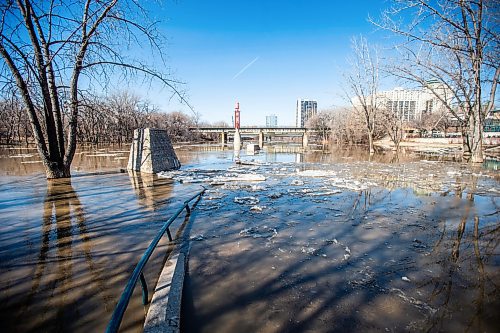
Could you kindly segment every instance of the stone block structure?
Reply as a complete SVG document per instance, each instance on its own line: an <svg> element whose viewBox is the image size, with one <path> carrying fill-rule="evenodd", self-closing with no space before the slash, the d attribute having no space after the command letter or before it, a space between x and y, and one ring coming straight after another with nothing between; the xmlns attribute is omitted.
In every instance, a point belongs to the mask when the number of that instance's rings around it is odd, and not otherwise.
<svg viewBox="0 0 500 333"><path fill-rule="evenodd" d="M170 140L166 131L157 129L147 128L134 130L134 136L132 145L130 151L127 169L130 170L153 174L162 171L179 169L181 165L176 155Z"/></svg>

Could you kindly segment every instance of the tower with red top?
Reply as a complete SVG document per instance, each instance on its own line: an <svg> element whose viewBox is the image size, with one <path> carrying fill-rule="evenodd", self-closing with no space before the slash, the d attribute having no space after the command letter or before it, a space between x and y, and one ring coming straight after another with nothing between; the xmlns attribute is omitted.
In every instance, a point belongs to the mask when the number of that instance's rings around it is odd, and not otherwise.
<svg viewBox="0 0 500 333"><path fill-rule="evenodd" d="M240 129L240 115L239 102L236 102L235 109L234 121L234 125L235 129Z"/></svg>

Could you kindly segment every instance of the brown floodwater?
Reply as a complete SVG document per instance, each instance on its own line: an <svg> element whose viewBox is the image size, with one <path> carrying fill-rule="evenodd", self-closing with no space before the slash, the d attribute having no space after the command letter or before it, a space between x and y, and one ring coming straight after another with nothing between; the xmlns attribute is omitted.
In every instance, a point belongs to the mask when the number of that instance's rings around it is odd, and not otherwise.
<svg viewBox="0 0 500 333"><path fill-rule="evenodd" d="M500 198L498 162L490 161L482 167L473 167L459 162L456 156L381 153L371 157L359 149L303 152L298 146L275 146L256 156L241 156L252 165L234 165L231 151L219 146L183 146L176 150L184 168L172 179L118 172L127 165L128 147L81 147L76 157L71 181L46 181L34 149L1 149L0 156L0 316L4 330L11 332L45 331L76 332L103 331L132 270L158 229L182 200L205 184L209 190L191 216L191 251L183 305L183 327L186 332L286 332L376 331L447 332L468 331L495 332L499 326L500 240L499 206ZM123 331L141 331L145 310L141 303L140 287L137 286L121 327ZM150 289L156 281L168 248L164 240L145 270ZM254 173L266 178L262 182L214 181L214 176L238 177ZM180 227L184 220L179 218L174 227Z"/></svg>

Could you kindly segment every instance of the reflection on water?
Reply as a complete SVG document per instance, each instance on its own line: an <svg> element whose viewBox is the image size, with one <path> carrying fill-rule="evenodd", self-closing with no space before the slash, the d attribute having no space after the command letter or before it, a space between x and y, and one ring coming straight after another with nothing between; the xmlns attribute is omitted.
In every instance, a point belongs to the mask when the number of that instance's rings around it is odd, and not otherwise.
<svg viewBox="0 0 500 333"><path fill-rule="evenodd" d="M108 173L76 176L70 180L56 180L48 182L42 177L3 177L0 187L0 214L4 222L0 226L0 319L3 331L58 332L83 332L104 331L116 303L134 266L159 228L179 202L197 189L188 186L174 191L171 182L154 177L129 175L122 173ZM142 326L145 310L141 303L140 288L136 288L122 326L123 331L139 331ZM160 247L154 254L146 268L145 275L149 285L153 286L159 274L166 250L166 241L162 240Z"/></svg>
<svg viewBox="0 0 500 333"><path fill-rule="evenodd" d="M131 171L129 169L128 173L130 181L140 203L152 211L156 210L156 208L163 206L169 201L173 188L171 180L159 178L155 175Z"/></svg>
<svg viewBox="0 0 500 333"><path fill-rule="evenodd" d="M15 328L22 331L65 331L74 326L75 320L83 313L89 311L87 298L94 298L103 304L105 308L109 306L109 292L102 274L102 270L92 257L93 242L86 223L86 219L80 199L69 180L58 180L47 183L41 216L41 238L25 236L32 241L40 244L31 246L29 250L39 248L37 256L26 257L27 253L13 247L7 250L17 251L26 262L16 260L3 263L10 272L2 272L2 280L11 284L10 289L2 289L2 314L7 316L2 320L4 328ZM33 271L27 276L23 276L15 269L23 271ZM85 281L88 277L91 284L86 286ZM93 291L86 290L90 285Z"/></svg>

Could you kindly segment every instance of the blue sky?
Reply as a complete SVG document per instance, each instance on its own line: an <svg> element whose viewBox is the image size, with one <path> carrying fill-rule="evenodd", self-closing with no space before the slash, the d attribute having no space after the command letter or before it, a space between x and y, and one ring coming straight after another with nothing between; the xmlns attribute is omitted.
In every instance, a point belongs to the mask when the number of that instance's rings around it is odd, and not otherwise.
<svg viewBox="0 0 500 333"><path fill-rule="evenodd" d="M168 38L167 51L168 63L176 79L183 81L191 104L206 122L225 121L230 124L235 101L240 101L242 126L265 124L265 115L272 114L278 115L278 126L294 125L296 98L309 98L317 100L319 110L344 104L342 85L342 72L347 66L346 59L349 55L351 37L364 34L369 41L376 42L379 37L374 28L367 20L368 15L377 16L389 4L385 1L317 1L313 0L275 1L224 1L178 0L167 2L161 10L156 12L161 23L161 28ZM181 110L189 114L189 109L173 100L169 100L170 92L152 87L146 97L166 111ZM140 94L147 95L144 89Z"/></svg>

